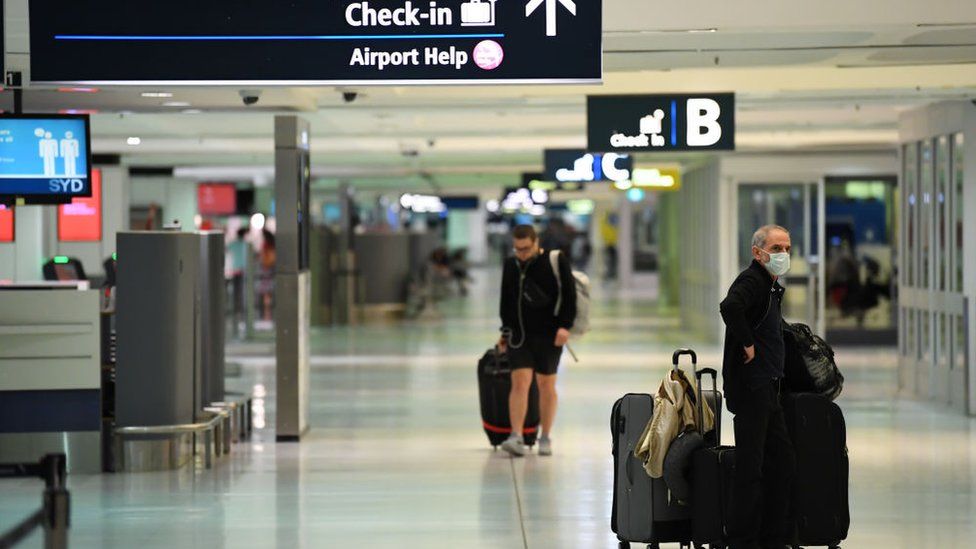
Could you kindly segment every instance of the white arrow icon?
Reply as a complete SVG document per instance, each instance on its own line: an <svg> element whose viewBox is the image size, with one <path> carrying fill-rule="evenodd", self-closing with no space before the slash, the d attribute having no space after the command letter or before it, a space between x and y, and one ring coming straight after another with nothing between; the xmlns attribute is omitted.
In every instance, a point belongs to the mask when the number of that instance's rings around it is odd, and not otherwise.
<svg viewBox="0 0 976 549"><path fill-rule="evenodd" d="M546 16L546 32L547 36L557 36L556 25L556 8L557 2L563 5L574 17L576 14L576 6L574 0L530 0L526 6L526 17L530 16L543 2L545 2Z"/></svg>

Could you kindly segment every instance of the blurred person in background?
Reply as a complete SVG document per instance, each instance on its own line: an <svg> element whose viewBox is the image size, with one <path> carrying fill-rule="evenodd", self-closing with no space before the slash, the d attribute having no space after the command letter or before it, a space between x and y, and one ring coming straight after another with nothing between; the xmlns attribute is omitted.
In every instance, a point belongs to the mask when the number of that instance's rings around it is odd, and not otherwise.
<svg viewBox="0 0 976 549"><path fill-rule="evenodd" d="M228 251L230 255L231 263L231 274L233 301L233 322L236 324L243 319L244 303L245 296L244 287L244 279L248 258L250 251L250 246L246 239L249 231L247 228L242 227L237 230L236 235L236 239L228 244Z"/></svg>
<svg viewBox="0 0 976 549"><path fill-rule="evenodd" d="M268 230L263 228L262 233L263 238L259 256L260 271L257 291L261 298L262 318L268 321L272 320L272 309L274 290L274 282L276 258L275 235Z"/></svg>

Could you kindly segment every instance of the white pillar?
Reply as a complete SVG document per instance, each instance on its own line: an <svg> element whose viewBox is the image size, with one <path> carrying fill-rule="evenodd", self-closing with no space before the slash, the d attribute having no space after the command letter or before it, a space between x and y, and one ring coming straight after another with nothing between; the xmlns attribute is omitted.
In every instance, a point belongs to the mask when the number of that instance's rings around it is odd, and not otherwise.
<svg viewBox="0 0 976 549"><path fill-rule="evenodd" d="M47 255L45 243L45 212L46 206L29 206L15 208L15 242L14 246L15 262L15 281L20 282L38 281L43 279L42 272L42 267Z"/></svg>
<svg viewBox="0 0 976 549"><path fill-rule="evenodd" d="M468 250L468 258L471 263L476 264L482 264L488 261L487 211L482 207L469 212L468 220L469 226L468 233L469 237Z"/></svg>
<svg viewBox="0 0 976 549"><path fill-rule="evenodd" d="M618 241L617 245L618 257L618 279L622 288L630 288L633 282L634 264L634 248L633 203L629 201L624 193L619 198L618 217Z"/></svg>

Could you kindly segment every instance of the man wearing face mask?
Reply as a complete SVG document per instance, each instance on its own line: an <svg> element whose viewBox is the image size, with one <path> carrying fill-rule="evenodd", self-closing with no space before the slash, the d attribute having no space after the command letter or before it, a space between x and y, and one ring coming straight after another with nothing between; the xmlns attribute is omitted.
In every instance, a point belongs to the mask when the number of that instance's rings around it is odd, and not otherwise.
<svg viewBox="0 0 976 549"><path fill-rule="evenodd" d="M725 397L729 410L735 414L736 465L732 488L732 503L727 525L731 549L785 548L789 542L788 513L790 488L795 469L795 455L787 430L780 399L785 356L782 328L781 306L784 289L777 280L789 271L791 244L789 232L778 225L766 225L755 231L752 241L753 262L735 280L720 308L726 331L723 371Z"/></svg>

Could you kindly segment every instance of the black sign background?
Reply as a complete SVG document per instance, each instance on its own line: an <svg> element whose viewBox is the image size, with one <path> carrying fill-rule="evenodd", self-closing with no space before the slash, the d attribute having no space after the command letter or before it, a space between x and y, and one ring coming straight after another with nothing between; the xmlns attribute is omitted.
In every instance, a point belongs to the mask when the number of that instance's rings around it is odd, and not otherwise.
<svg viewBox="0 0 976 549"><path fill-rule="evenodd" d="M131 83L146 82L223 83L268 82L329 84L378 83L434 83L440 81L535 81L598 82L602 75L602 0L577 0L575 17L556 0L557 36L546 37L546 4L539 6L530 17L525 17L526 0L502 0L495 3L496 26L460 26L461 4L467 0L436 0L438 6L452 9L452 26L352 27L346 23L345 10L355 0L210 0L168 0L160 3L128 0L30 0L31 77L34 82L74 82ZM418 47L422 59L426 46L447 49L453 46L469 54L468 63L459 70L450 65L388 66L382 72L371 66L348 66L354 49L368 47L375 51L407 51ZM485 38L458 37L454 35L504 34L504 38L490 38L501 45L505 55L500 66L492 70L480 69L470 58L473 48ZM98 40L56 39L60 36L86 37L198 37L192 40ZM405 0L369 0L371 9L404 7ZM227 40L228 36L249 37L287 36L292 38ZM429 10L429 0L412 0L411 5L424 11ZM417 35L453 35L446 39L410 38ZM308 39L308 37L352 37L352 39ZM375 35L403 37L394 39L375 39Z"/></svg>
<svg viewBox="0 0 976 549"><path fill-rule="evenodd" d="M545 180L559 183L563 185L571 184L571 182L559 182L556 176L556 172L560 169L573 169L575 161L585 155L588 151L581 149L545 149L544 156L545 171L543 175ZM629 156L618 160L615 165L618 169L633 170L633 156ZM598 175L592 182L603 181L610 181L602 171L602 164ZM601 155L601 152L593 152L594 155ZM588 183L592 181L582 181L578 183Z"/></svg>
<svg viewBox="0 0 976 549"><path fill-rule="evenodd" d="M4 15L4 0L0 0L0 88L4 85L6 76L5 65L5 58Z"/></svg>
<svg viewBox="0 0 976 549"><path fill-rule="evenodd" d="M643 95L609 95L587 96L588 150L597 152L610 151L621 153L635 152L713 150L735 150L735 102L733 93L715 94ZM686 133L687 125L686 105L689 98L707 98L717 102L721 110L718 122L722 130L721 140L710 146L688 146ZM660 108L664 113L662 128L663 146L629 147L615 147L611 145L611 135L640 136L640 120Z"/></svg>

